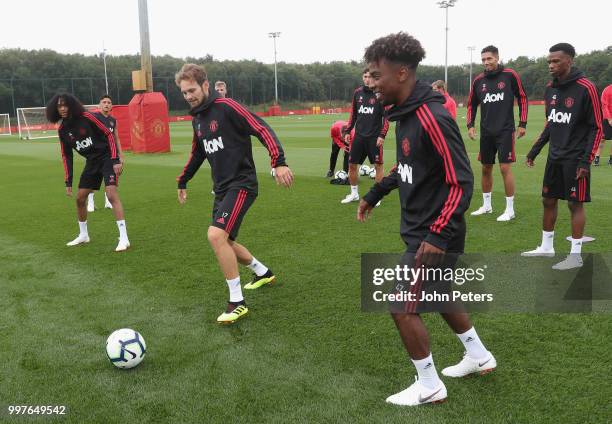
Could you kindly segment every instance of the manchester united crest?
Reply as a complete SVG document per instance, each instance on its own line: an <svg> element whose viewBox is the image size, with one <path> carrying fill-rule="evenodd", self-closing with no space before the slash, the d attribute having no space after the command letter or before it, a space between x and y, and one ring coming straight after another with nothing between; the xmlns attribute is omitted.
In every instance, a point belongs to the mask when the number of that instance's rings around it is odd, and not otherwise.
<svg viewBox="0 0 612 424"><path fill-rule="evenodd" d="M402 140L401 144L402 152L404 156L409 156L410 152L410 143L408 138L406 137Z"/></svg>
<svg viewBox="0 0 612 424"><path fill-rule="evenodd" d="M498 89L503 90L505 88L505 84L502 80L502 82L499 82L497 85Z"/></svg>
<svg viewBox="0 0 612 424"><path fill-rule="evenodd" d="M369 104L374 105L376 102L376 98L373 98L369 99Z"/></svg>
<svg viewBox="0 0 612 424"><path fill-rule="evenodd" d="M486 92L487 91L487 87L485 83L483 83L482 86L481 90L482 92Z"/></svg>
<svg viewBox="0 0 612 424"><path fill-rule="evenodd" d="M209 128L212 133L216 132L218 129L218 122L216 120L212 120L209 125Z"/></svg>
<svg viewBox="0 0 612 424"><path fill-rule="evenodd" d="M566 108L571 108L574 104L575 101L574 100L572 97L567 97L564 101Z"/></svg>

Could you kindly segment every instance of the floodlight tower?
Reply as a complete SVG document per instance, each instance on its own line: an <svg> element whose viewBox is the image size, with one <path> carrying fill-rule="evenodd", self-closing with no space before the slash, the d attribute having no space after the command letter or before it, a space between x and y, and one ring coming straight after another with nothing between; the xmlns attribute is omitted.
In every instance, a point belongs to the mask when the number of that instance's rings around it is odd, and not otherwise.
<svg viewBox="0 0 612 424"><path fill-rule="evenodd" d="M474 46L468 46L467 49L469 50L470 54L469 73L469 90L471 90L472 84L472 75L473 75L472 71L472 67L473 63L472 55L473 51L477 48Z"/></svg>
<svg viewBox="0 0 612 424"><path fill-rule="evenodd" d="M109 94L108 80L107 73L106 55L106 51L107 51L104 46L104 41L103 44L103 49L102 53L103 59L104 69L104 73L106 92L104 93Z"/></svg>
<svg viewBox="0 0 612 424"><path fill-rule="evenodd" d="M276 39L280 36L281 32L271 32L268 34L270 38L273 38L274 44L274 65L275 87L275 105L279 104L278 103L278 88L277 67L277 54Z"/></svg>
<svg viewBox="0 0 612 424"><path fill-rule="evenodd" d="M437 2L440 8L445 9L445 20L446 18L445 32L445 83L448 84L448 32L449 28L448 25L448 9L455 6L455 3L459 0L443 0Z"/></svg>

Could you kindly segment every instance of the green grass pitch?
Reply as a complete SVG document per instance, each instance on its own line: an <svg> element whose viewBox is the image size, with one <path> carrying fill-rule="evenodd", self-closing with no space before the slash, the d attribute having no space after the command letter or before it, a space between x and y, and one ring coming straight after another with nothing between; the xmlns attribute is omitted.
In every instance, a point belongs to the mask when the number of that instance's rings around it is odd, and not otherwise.
<svg viewBox="0 0 612 424"><path fill-rule="evenodd" d="M268 118L284 145L289 163L296 176L293 189L277 187L270 176L267 153L257 140L253 139L261 193L242 225L239 240L277 273L277 285L245 293L251 314L235 325L222 328L214 322L227 301L227 286L205 237L212 204L210 173L206 164L190 184L188 203L181 207L176 200L176 179L188 156L192 131L188 123L172 124L172 153L156 155L127 155L120 188L132 247L126 254L113 253L118 234L111 211L102 209L102 195L96 195L97 211L88 217L91 243L74 249L64 245L78 233L73 199L66 198L57 140L20 141L15 137L0 138L0 412L0 422L26 422L27 417L8 417L7 405L66 405L67 416L44 421L102 423L127 422L168 423L341 423L345 422L480 423L610 423L612 314L474 314L473 320L481 338L497 357L498 370L482 378L444 379L450 397L443 405L401 409L384 403L385 398L411 384L415 373L389 316L360 312L359 264L361 252L402 252L397 192L388 197L367 224L355 220L356 204L340 205L349 187L331 185L324 179L330 152L329 126L338 116ZM467 252L517 252L535 247L540 242L541 218L540 188L545 160L544 151L531 171L523 165L524 155L544 125L542 107L531 107L527 137L517 140L517 219L509 223L495 223L497 213L477 219L468 216ZM593 203L587 207L587 232L598 240L584 247L584 252L611 252L612 168L593 168ZM142 364L131 372L115 369L104 356L105 337L122 326L137 329L147 341L148 353ZM437 370L459 361L463 352L461 345L439 316L427 316ZM480 167L476 159L479 144L466 138L465 109L459 109L459 120L475 174L476 185L471 210L481 205ZM569 224L567 208L560 203L556 240L557 251L569 252ZM493 201L495 212L501 213L505 204L500 174L496 166ZM387 170L393 161L395 140L391 129L385 148ZM373 180L361 178L360 191L363 195ZM83 160L75 160L75 181L82 170ZM243 283L251 276L243 268Z"/></svg>

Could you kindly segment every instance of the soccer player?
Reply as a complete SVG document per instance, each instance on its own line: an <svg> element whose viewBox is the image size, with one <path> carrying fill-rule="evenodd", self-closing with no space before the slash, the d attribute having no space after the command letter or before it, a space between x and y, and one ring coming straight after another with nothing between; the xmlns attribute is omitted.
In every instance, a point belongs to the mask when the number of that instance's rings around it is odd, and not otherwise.
<svg viewBox="0 0 612 424"><path fill-rule="evenodd" d="M396 121L397 163L390 174L374 185L360 202L356 218L363 223L371 213L375 204L393 189L398 189L401 208L400 234L407 247L403 262L417 269L422 266L435 268L442 260L452 267L459 254L463 252L466 228L464 214L469 206L473 188L473 177L469 161L458 126L443 106L445 98L432 90L430 85L416 79L416 68L426 54L420 42L408 34L401 32L375 40L366 50L365 55L376 89L384 105L395 105L386 112L389 120ZM404 345L418 373L418 380L404 390L387 398L388 403L413 406L444 401L447 396L447 391L436 370L431 353L428 334L420 315L424 311L420 302L408 301L391 313ZM482 343L465 312L444 312L442 316L464 345L467 355L456 365L443 369L442 374L451 377L461 377L471 374L482 374L495 370L496 360ZM429 287L418 283L414 287L416 298Z"/></svg>
<svg viewBox="0 0 612 424"><path fill-rule="evenodd" d="M330 156L329 170L328 171L326 177L330 178L333 177L338 155L340 150L344 150L343 170L348 173L348 162L350 145L354 136L354 130L350 133L350 138L348 142L344 139L342 135L347 126L347 121L336 121L332 126L330 130L330 135L332 139L332 150Z"/></svg>
<svg viewBox="0 0 612 424"><path fill-rule="evenodd" d="M519 113L518 138L524 137L526 131L528 108L528 101L519 76L513 69L505 68L499 64L498 49L494 46L487 46L481 50L481 58L485 71L474 78L468 99L467 118L468 134L471 139L475 139L476 134L474 125L478 105L481 104L480 137L480 146L479 159L482 165L482 176L483 206L470 214L475 216L492 213L491 197L493 182L492 170L495 163L495 155L497 154L504 183L506 198L506 207L504 213L498 217L496 221L508 221L515 218L514 203L515 184L511 166L515 160L515 124L513 111L514 97L518 100Z"/></svg>
<svg viewBox="0 0 612 424"><path fill-rule="evenodd" d="M457 112L456 110L457 106L455 100L448 94L447 90L447 86L445 82L441 80L436 80L432 85L432 89L438 92L444 96L446 100L443 105L454 119L456 119Z"/></svg>
<svg viewBox="0 0 612 424"><path fill-rule="evenodd" d="M225 312L217 318L217 323L230 324L248 314L241 287L238 262L249 267L254 273L254 280L246 285L244 289L255 289L275 281L275 276L270 269L260 262L242 245L236 242L240 226L248 210L257 197L258 185L251 144L250 135L256 136L269 152L277 183L289 187L293 180L292 172L286 164L283 149L276 135L264 121L232 99L220 97L216 91L210 89L206 71L201 66L186 63L176 75L175 81L185 99L190 105L194 132L191 156L178 179L178 202L184 204L187 199L187 184L207 158L212 171L215 196L211 223L208 229L208 240L215 254L229 289L229 301Z"/></svg>
<svg viewBox="0 0 612 424"><path fill-rule="evenodd" d="M222 98L226 98L227 96L227 86L225 82L223 81L216 81L215 84L215 89L220 97Z"/></svg>
<svg viewBox="0 0 612 424"><path fill-rule="evenodd" d="M349 154L349 179L351 186L351 192L340 202L344 204L359 200L358 185L359 174L358 169L367 156L374 166L376 174L375 180L380 181L383 176L383 145L389 125L384 115L384 109L371 87L370 71L366 68L362 73L362 77L364 85L355 90L352 101L352 106L349 121L344 133L345 140L348 144L353 128L355 131Z"/></svg>
<svg viewBox="0 0 612 424"><path fill-rule="evenodd" d="M106 194L113 207L113 211L119 231L119 241L115 251L119 252L127 250L130 246L126 226L122 204L117 190L118 180L122 170L122 165L119 155L119 150L112 131L92 114L86 111L78 99L70 94L65 93L55 95L46 106L46 118L53 123L61 122L58 131L65 176L66 194L72 197L73 175L73 149L86 159L86 164L80 178L76 200L78 222L80 231L78 237L66 245L73 246L90 242L87 226L87 197L92 191L100 189L102 180L104 180Z"/></svg>
<svg viewBox="0 0 612 424"><path fill-rule="evenodd" d="M123 166L123 157L120 145L120 142L117 129L117 122L115 118L110 115L113 107L112 99L107 93L99 99L99 111L92 114L112 132L115 139L120 160ZM95 212L94 192L91 192L88 197L88 201L87 212ZM105 192L105 208L112 209L112 207Z"/></svg>
<svg viewBox="0 0 612 424"><path fill-rule="evenodd" d="M546 143L550 143L543 181L542 193L543 207L543 223L542 242L536 249L522 253L522 256L554 256L554 229L557 216L557 204L559 199L566 200L570 211L572 236L570 253L565 260L553 265L553 269L563 270L582 267L581 251L586 217L583 204L590 201L590 166L602 138L602 114L596 89L593 83L586 78L582 72L573 66L575 51L574 47L567 43L560 43L552 46L547 57L549 72L553 79L547 86L544 95L545 102L546 124L541 134L527 155L526 166L533 167L535 159Z"/></svg>
<svg viewBox="0 0 612 424"><path fill-rule="evenodd" d="M599 166L600 156L601 152L603 149L605 142L604 140L612 140L612 84L606 87L603 91L601 97L601 102L603 113L603 138L601 142L593 163L594 166ZM610 157L608 161L608 165L612 165L612 148L611 150Z"/></svg>

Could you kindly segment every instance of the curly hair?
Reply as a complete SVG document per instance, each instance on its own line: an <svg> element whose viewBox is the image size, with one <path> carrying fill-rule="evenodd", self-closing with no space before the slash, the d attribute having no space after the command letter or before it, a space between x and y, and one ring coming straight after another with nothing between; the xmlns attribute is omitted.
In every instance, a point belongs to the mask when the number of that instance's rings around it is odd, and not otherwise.
<svg viewBox="0 0 612 424"><path fill-rule="evenodd" d="M384 59L391 62L405 65L412 69L416 68L426 55L425 51L418 40L404 32L400 32L376 39L365 51L364 58L367 63L373 62L377 63Z"/></svg>
<svg viewBox="0 0 612 424"><path fill-rule="evenodd" d="M57 106L60 101L68 107L68 119L70 119L81 116L85 112L85 108L78 98L69 93L60 93L53 96L49 102L47 103L45 111L46 117L49 122L56 123L61 119L62 119L57 109Z"/></svg>

